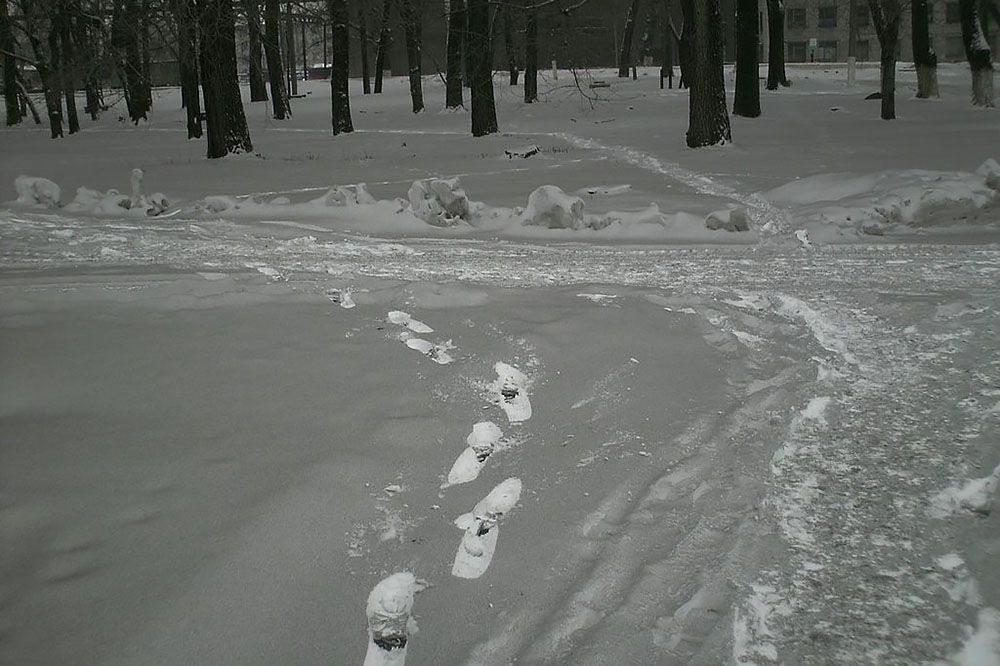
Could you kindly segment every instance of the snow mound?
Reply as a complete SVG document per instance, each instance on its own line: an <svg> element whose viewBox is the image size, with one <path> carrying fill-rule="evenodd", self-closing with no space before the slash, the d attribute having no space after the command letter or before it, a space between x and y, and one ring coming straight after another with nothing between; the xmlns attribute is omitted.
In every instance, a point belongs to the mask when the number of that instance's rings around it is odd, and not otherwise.
<svg viewBox="0 0 1000 666"><path fill-rule="evenodd" d="M348 186L336 186L332 188L325 194L321 197L312 202L328 207L333 206L347 206L368 205L376 203L376 199L370 194L365 183L357 183L359 184ZM287 205L285 202L278 205ZM274 205L274 200L270 203Z"/></svg>
<svg viewBox="0 0 1000 666"><path fill-rule="evenodd" d="M841 235L846 233L881 235L898 230L926 229L943 227L997 225L1000 221L1000 166L988 159L975 173L916 170L888 171L860 175L846 174L823 174L800 179L763 193L766 199L775 204L792 208L793 216L814 231L833 228Z"/></svg>
<svg viewBox="0 0 1000 666"><path fill-rule="evenodd" d="M169 209L169 200L161 193L146 195L143 188L143 172L139 169L133 169L131 176L131 195L125 195L113 188L105 192L84 187L79 187L73 200L65 206L65 210L76 213L86 213L101 216L157 216Z"/></svg>
<svg viewBox="0 0 1000 666"><path fill-rule="evenodd" d="M239 204L235 198L224 195L213 195L204 198L195 205L195 209L205 212L216 214L232 210L239 208Z"/></svg>
<svg viewBox="0 0 1000 666"><path fill-rule="evenodd" d="M408 198L412 212L416 217L433 226L448 227L467 222L471 219L472 207L457 177L450 179L431 179L414 181L408 192Z"/></svg>
<svg viewBox="0 0 1000 666"><path fill-rule="evenodd" d="M579 229L584 227L584 203L582 199L576 196L568 195L558 187L550 185L544 185L533 191L529 197L527 206L522 215L522 224L530 226L540 226L552 229Z"/></svg>
<svg viewBox="0 0 1000 666"><path fill-rule="evenodd" d="M712 212L708 215L705 222L706 229L714 230L724 230L728 232L745 232L750 230L747 214L745 209L741 208L736 208Z"/></svg>
<svg viewBox="0 0 1000 666"><path fill-rule="evenodd" d="M969 512L989 515L993 495L1000 481L1000 465L987 477L970 480L961 485L946 488L932 498L929 513L935 518L943 518L964 512Z"/></svg>
<svg viewBox="0 0 1000 666"><path fill-rule="evenodd" d="M38 208L56 208L60 206L61 188L54 182L44 178L21 175L15 178L15 188L18 196L16 201L20 204Z"/></svg>

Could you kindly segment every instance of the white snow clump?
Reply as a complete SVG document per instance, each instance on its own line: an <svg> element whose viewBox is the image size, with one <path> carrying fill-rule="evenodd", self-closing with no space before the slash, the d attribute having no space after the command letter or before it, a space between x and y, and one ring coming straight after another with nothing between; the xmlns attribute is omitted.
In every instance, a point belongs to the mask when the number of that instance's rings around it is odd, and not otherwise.
<svg viewBox="0 0 1000 666"><path fill-rule="evenodd" d="M15 178L15 188L18 194L17 203L28 206L46 208L56 208L60 205L61 189L54 181L43 178L21 175Z"/></svg>
<svg viewBox="0 0 1000 666"><path fill-rule="evenodd" d="M331 189L317 201L322 201L325 206L336 206L365 205L376 203L376 199L370 194L365 183L357 183L359 184L348 186L336 186Z"/></svg>
<svg viewBox="0 0 1000 666"><path fill-rule="evenodd" d="M707 216L705 224L708 229L713 230L724 230L730 232L745 232L750 230L747 215L745 209L741 208L736 208L712 212Z"/></svg>
<svg viewBox="0 0 1000 666"><path fill-rule="evenodd" d="M544 185L533 191L529 197L527 206L522 215L522 224L529 226L541 226L553 229L581 229L584 225L584 202L580 197L569 195L558 187L550 185Z"/></svg>
<svg viewBox="0 0 1000 666"><path fill-rule="evenodd" d="M418 218L431 225L442 227L454 226L471 219L472 208L458 178L450 179L431 179L414 181L408 192L408 198L412 212Z"/></svg>

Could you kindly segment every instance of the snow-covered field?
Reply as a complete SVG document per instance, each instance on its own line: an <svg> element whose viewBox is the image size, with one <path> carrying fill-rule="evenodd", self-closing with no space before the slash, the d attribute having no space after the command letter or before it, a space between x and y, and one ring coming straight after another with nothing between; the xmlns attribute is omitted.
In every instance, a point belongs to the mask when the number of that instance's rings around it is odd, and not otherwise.
<svg viewBox="0 0 1000 666"><path fill-rule="evenodd" d="M502 135L473 140L465 113L409 113L404 80L390 79L384 96L352 97L356 134L330 136L328 87L310 82L287 124L269 121L263 103L247 107L257 154L207 162L201 142L185 142L176 91L161 90L152 122L137 129L108 118L61 142L30 126L0 132L0 380L0 660L13 664L919 664L1000 664L1000 532L995 495L1000 475L1000 220L995 163L1000 114L971 108L965 67L943 67L941 100L911 100L914 73L902 70L897 122L879 121L873 69L852 89L834 69L796 70L793 88L763 95L760 120L733 119L735 145L696 151L685 149L686 93L658 90L654 70L614 86L591 106L562 71L535 106L519 104L520 89L498 86ZM709 219L746 221L750 231L708 230ZM444 99L439 80L426 78L429 109ZM19 174L57 182L60 206L42 204L52 187ZM132 197L129 177L142 169L144 193ZM540 151L526 159L504 153L532 146Z"/></svg>

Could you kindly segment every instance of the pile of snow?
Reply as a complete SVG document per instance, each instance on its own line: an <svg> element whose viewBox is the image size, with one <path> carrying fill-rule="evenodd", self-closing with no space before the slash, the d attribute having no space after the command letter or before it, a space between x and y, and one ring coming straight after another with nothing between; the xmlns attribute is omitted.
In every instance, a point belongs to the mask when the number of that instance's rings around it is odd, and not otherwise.
<svg viewBox="0 0 1000 666"><path fill-rule="evenodd" d="M580 197L569 195L559 188L552 185L545 185L534 190L529 197L527 206L522 215L523 224L530 226L540 226L552 229L579 229L584 227L584 202Z"/></svg>
<svg viewBox="0 0 1000 666"><path fill-rule="evenodd" d="M457 177L450 179L431 179L414 181L408 192L408 198L412 212L416 217L433 226L448 227L470 221L472 216L472 207Z"/></svg>
<svg viewBox="0 0 1000 666"><path fill-rule="evenodd" d="M992 159L987 161L974 173L915 170L889 171L861 175L843 174L823 174L800 179L764 193L764 197L772 203L793 209L794 216L815 231L833 228L841 235L847 233L881 235L900 229L907 230L941 227L997 225L1000 219L1000 166Z"/></svg>
<svg viewBox="0 0 1000 666"><path fill-rule="evenodd" d="M1000 465L997 466L991 474L982 478L972 479L960 485L952 486L941 491L932 498L929 512L933 517L942 518L965 512L977 513L986 515L990 513L993 496L1000 482Z"/></svg>
<svg viewBox="0 0 1000 666"><path fill-rule="evenodd" d="M750 230L747 213L745 209L741 208L733 208L724 210L712 212L707 217L705 223L706 228L714 231L720 229L729 232L745 232Z"/></svg>
<svg viewBox="0 0 1000 666"><path fill-rule="evenodd" d="M55 183L48 179L24 175L20 175L15 180L15 188L18 195L16 202L22 205L40 208L56 208L60 206L61 188Z"/></svg>
<svg viewBox="0 0 1000 666"><path fill-rule="evenodd" d="M348 186L336 186L332 188L324 195L318 199L312 203L321 203L325 206L347 206L368 205L376 203L376 199L370 194L365 183L357 183L359 184ZM273 206L276 201L271 201ZM285 202L279 205L287 205Z"/></svg>

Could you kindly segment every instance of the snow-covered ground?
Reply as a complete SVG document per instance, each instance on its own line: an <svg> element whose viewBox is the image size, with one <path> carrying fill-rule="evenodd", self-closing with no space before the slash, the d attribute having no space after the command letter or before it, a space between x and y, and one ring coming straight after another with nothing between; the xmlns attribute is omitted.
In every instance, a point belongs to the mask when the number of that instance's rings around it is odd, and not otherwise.
<svg viewBox="0 0 1000 666"><path fill-rule="evenodd" d="M263 104L248 106L257 155L208 162L200 142L185 142L175 91L162 91L152 123L135 129L110 119L60 142L31 127L0 132L0 296L0 660L18 664L721 664L996 664L1000 658L1000 524L994 508L1000 461L1000 256L994 166L999 115L969 107L966 69L943 66L941 100L910 100L913 74L903 70L898 122L879 121L872 69L850 90L837 70L797 70L793 88L763 95L764 117L734 120L734 146L696 151L683 148L686 94L658 90L653 72L612 86L592 107L561 79L547 82L543 103L525 108L507 86L498 87L502 136L471 139L466 113L409 114L404 80L388 80L387 95L352 98L357 133L333 138L328 131L328 87L309 82L287 125L268 121ZM57 182L61 206L25 205L50 191L21 174ZM747 219L749 232L706 229L711 212L719 220ZM134 168L144 171L144 196L130 195ZM541 152L525 158L504 155L533 144ZM426 78L431 109L443 92Z"/></svg>

